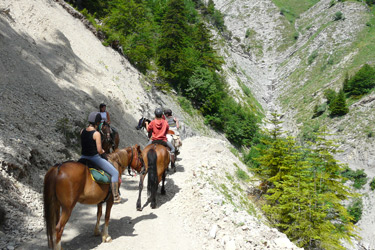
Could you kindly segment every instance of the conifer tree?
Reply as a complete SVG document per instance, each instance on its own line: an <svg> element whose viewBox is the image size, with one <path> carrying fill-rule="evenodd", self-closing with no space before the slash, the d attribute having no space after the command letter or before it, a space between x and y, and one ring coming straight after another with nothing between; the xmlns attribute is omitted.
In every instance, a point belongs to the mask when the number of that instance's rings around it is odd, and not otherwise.
<svg viewBox="0 0 375 250"><path fill-rule="evenodd" d="M370 65L366 64L361 67L361 68L348 82L348 88L347 88L349 96L359 96L368 93L371 89L375 87L375 69L370 66Z"/></svg>
<svg viewBox="0 0 375 250"><path fill-rule="evenodd" d="M261 150L261 156L256 159L259 163L258 169L262 180L270 183L266 196L267 204L262 207L268 218L293 241L298 245L310 249L344 249L340 244L341 238L350 241L350 237L356 237L355 228L351 221L351 217L343 205L343 201L353 196L350 191L343 183L343 178L340 174L343 167L332 156L339 151L333 141L327 139L328 135L324 131L319 133L315 142L310 142L311 148L302 149L297 145L294 137L281 138L281 127L277 115L273 115L273 128L267 131L272 139L264 142L270 146Z"/></svg>
<svg viewBox="0 0 375 250"><path fill-rule="evenodd" d="M185 9L184 0L171 0L166 7L166 11L163 17L161 24L161 37L159 41L158 48L158 63L162 70L161 74L168 80L170 80L175 86L179 86L178 79L178 74L181 69L179 69L180 64L183 58L184 48L188 47L187 46L187 39L190 34L189 28L187 24L187 14Z"/></svg>
<svg viewBox="0 0 375 250"><path fill-rule="evenodd" d="M343 165L334 159L333 155L339 152L334 141L327 139L330 136L323 127L318 133L315 143L311 143L311 153L309 159L312 165L311 171L312 175L311 183L314 183L313 202L311 208L313 212L310 221L318 234L314 235L313 241L308 244L312 247L318 247L328 249L345 249L339 245L342 238L350 242L350 237L358 237L355 233L355 227L351 221L352 219L347 210L343 205L343 201L357 195L350 192L349 188L344 185L344 178L339 174L344 170Z"/></svg>
<svg viewBox="0 0 375 250"><path fill-rule="evenodd" d="M333 117L338 116L342 116L348 113L349 111L348 107L347 107L345 95L343 90L340 90L336 97L335 98L332 102L329 107L331 112L330 115Z"/></svg>

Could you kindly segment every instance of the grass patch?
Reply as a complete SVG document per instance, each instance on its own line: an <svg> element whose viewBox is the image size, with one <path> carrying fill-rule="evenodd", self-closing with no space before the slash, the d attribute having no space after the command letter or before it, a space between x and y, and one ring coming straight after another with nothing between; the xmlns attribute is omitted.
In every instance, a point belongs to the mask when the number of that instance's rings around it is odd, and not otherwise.
<svg viewBox="0 0 375 250"><path fill-rule="evenodd" d="M299 15L303 13L316 4L320 0L272 0L272 1L280 10L280 11L286 18L290 23L294 23L295 19L299 18Z"/></svg>

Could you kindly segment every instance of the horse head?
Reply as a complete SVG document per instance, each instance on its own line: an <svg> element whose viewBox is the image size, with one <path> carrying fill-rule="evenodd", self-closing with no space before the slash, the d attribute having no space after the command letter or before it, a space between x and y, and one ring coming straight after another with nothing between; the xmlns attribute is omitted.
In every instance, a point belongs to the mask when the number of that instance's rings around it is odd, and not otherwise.
<svg viewBox="0 0 375 250"><path fill-rule="evenodd" d="M102 143L105 142L110 142L111 140L111 129L108 123L104 122L99 125L99 132L101 133L102 137Z"/></svg>
<svg viewBox="0 0 375 250"><path fill-rule="evenodd" d="M129 157L128 163L128 167L132 168L133 169L137 172L140 173L144 164L142 156L142 152L140 146L136 144L137 145L135 145L131 147L127 147L126 149L128 153ZM130 168L129 170L129 175L130 173Z"/></svg>
<svg viewBox="0 0 375 250"><path fill-rule="evenodd" d="M139 130L143 128L146 128L146 122L150 123L152 121L146 118L142 117L139 121L137 126L136 127L137 130Z"/></svg>

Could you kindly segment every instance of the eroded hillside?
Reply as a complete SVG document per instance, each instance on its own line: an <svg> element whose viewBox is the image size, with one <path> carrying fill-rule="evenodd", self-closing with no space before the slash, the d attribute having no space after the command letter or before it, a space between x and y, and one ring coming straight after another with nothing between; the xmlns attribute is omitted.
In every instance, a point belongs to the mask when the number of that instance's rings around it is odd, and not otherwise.
<svg viewBox="0 0 375 250"><path fill-rule="evenodd" d="M373 64L374 53L373 42L375 32L373 15L368 7L359 1L332 1L328 0L314 1L265 1L247 0L230 1L216 0L216 7L224 13L227 27L233 35L227 46L222 47L222 53L227 59L227 73L234 90L244 84L250 88L254 96L263 107L266 113L275 110L282 114L285 129L295 136L307 138L320 127L327 126L330 133L334 133L343 153L335 156L354 170L364 169L370 181L374 176L374 140L372 136L374 120L374 98L372 92L358 100L348 99L349 113L343 117L330 118L328 110L318 117L314 117L314 107L325 103L324 90L331 89L337 91L341 88L346 74L353 75L365 63ZM375 214L369 182L362 188L364 207L362 220L358 221L359 231L363 239L362 245L368 250L375 246L371 232L374 230L373 218Z"/></svg>

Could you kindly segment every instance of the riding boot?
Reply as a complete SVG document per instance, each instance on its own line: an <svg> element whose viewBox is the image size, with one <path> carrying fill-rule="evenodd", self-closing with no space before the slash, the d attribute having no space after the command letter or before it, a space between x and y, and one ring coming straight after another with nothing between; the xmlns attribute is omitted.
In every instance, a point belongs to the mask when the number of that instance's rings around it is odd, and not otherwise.
<svg viewBox="0 0 375 250"><path fill-rule="evenodd" d="M171 153L171 158L170 156L171 163L173 163L174 165L175 161L175 154L173 153Z"/></svg>
<svg viewBox="0 0 375 250"><path fill-rule="evenodd" d="M114 200L114 203L119 203L121 202L121 198L119 194L119 187L118 182L112 182L111 185L112 192Z"/></svg>

